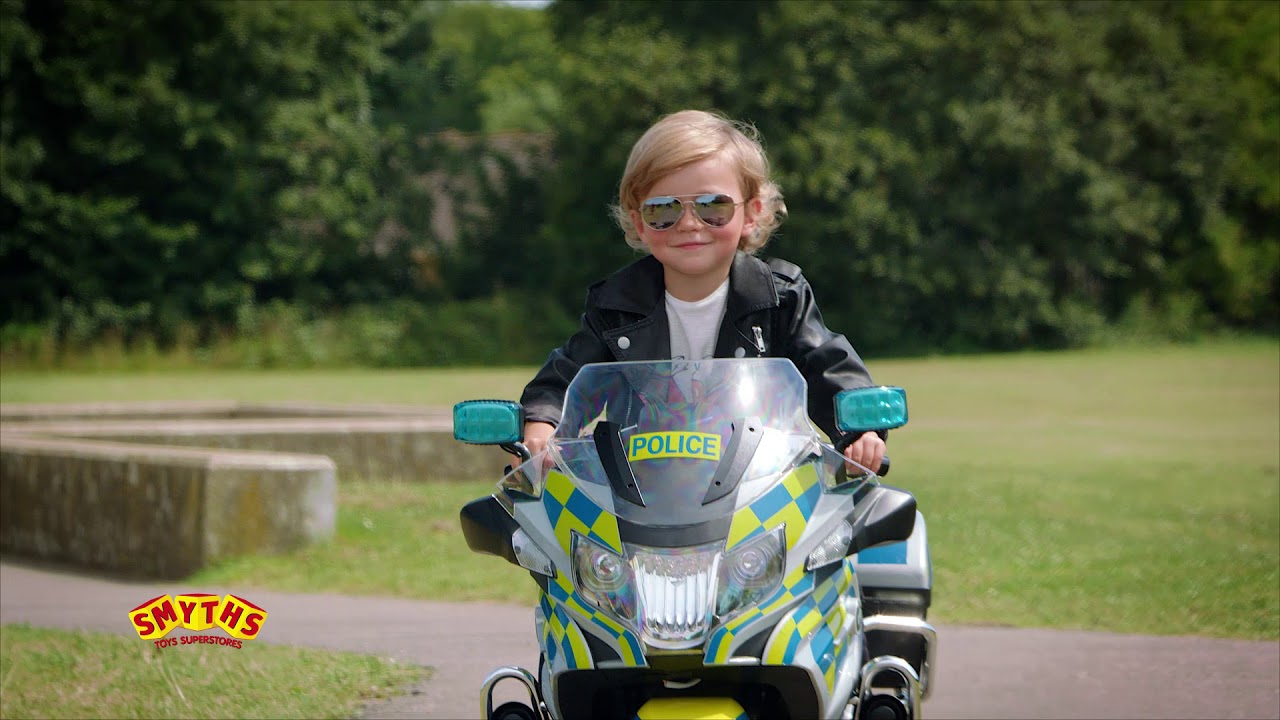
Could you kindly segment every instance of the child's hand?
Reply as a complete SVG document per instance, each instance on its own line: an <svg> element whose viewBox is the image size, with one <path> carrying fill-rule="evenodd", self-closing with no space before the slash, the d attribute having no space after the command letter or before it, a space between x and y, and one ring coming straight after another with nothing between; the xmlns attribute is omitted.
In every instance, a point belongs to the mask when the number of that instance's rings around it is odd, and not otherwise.
<svg viewBox="0 0 1280 720"><path fill-rule="evenodd" d="M844 455L847 459L862 466L874 472L879 472L887 445L875 432L867 432L844 449ZM848 468L848 472L853 472L855 468Z"/></svg>
<svg viewBox="0 0 1280 720"><path fill-rule="evenodd" d="M534 421L529 421L524 424L524 443L530 452L531 456L535 456L544 450L549 439L554 432L555 427L549 423Z"/></svg>

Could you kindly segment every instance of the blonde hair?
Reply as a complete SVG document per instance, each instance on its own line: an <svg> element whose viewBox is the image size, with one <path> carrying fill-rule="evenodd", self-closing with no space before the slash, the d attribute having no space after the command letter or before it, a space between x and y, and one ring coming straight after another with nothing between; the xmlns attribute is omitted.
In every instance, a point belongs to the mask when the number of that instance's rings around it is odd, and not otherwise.
<svg viewBox="0 0 1280 720"><path fill-rule="evenodd" d="M768 160L755 128L747 124L734 121L714 112L686 110L663 117L643 134L633 147L619 185L619 204L611 208L615 220L623 231L628 245L636 250L647 251L631 222L631 212L638 209L644 194L663 177L688 165L714 157L725 157L737 171L740 185L745 195L742 200L760 199L761 209L754 217L754 230L739 240L739 249L753 254L765 245L774 229L785 219L787 211L779 187L769 179ZM744 212L750 212L750 203L744 205Z"/></svg>

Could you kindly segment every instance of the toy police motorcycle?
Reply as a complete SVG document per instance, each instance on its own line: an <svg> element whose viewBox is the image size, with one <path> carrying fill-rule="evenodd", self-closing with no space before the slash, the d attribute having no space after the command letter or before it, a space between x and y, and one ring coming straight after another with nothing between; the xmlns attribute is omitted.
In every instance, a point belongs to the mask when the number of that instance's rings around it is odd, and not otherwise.
<svg viewBox="0 0 1280 720"><path fill-rule="evenodd" d="M879 720L917 718L928 691L937 634L924 618L932 582L924 524L911 494L879 484L876 474L847 462L808 422L805 380L786 358L598 363L583 367L568 388L561 422L546 450L531 458L521 442L524 417L519 403L490 400L467 401L454 407L454 437L465 442L498 445L525 459L501 479L495 494L466 504L460 516L470 549L504 558L527 569L541 590L534 623L542 654L537 673L506 666L491 673L481 689L481 717L508 720L595 718L832 718ZM908 421L902 388L875 387L843 392L836 397L837 425L842 432L891 429ZM493 708L494 685L511 678L527 687L531 705L515 702Z"/></svg>

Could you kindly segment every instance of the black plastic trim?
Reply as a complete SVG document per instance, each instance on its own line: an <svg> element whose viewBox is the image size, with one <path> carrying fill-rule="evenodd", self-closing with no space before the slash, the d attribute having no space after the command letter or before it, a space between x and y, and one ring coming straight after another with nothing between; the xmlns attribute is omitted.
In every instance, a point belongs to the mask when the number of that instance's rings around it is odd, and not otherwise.
<svg viewBox="0 0 1280 720"><path fill-rule="evenodd" d="M931 588L915 589L863 586L861 590L864 615L869 616L878 614L901 615L927 619L927 611L931 604Z"/></svg>
<svg viewBox="0 0 1280 720"><path fill-rule="evenodd" d="M616 497L641 507L646 505L626 456L626 450L621 437L621 424L607 421L599 421L593 432L593 438L601 463Z"/></svg>
<svg viewBox="0 0 1280 720"><path fill-rule="evenodd" d="M725 458L721 462L702 501L703 506L709 504L726 496L736 489L757 449L763 434L762 422L755 417L737 419L733 425L734 429Z"/></svg>
<svg viewBox="0 0 1280 720"><path fill-rule="evenodd" d="M849 555L886 542L898 542L907 540L914 529L918 501L909 492L888 486L880 485L872 489L864 502L868 504L867 509L851 520L855 533L848 551Z"/></svg>
<svg viewBox="0 0 1280 720"><path fill-rule="evenodd" d="M626 543L665 548L685 547L726 540L732 521L732 515L726 515L702 523L680 526L656 526L642 525L618 518L620 540Z"/></svg>
<svg viewBox="0 0 1280 720"><path fill-rule="evenodd" d="M487 496L467 503L460 512L460 520L464 536L470 549L478 553L494 555L505 559L514 564L518 564L510 539L519 525L506 511L495 497Z"/></svg>
<svg viewBox="0 0 1280 720"><path fill-rule="evenodd" d="M604 641L589 632L583 629L582 633L592 657L593 662L597 665L602 662L621 660L621 655Z"/></svg>
<svg viewBox="0 0 1280 720"><path fill-rule="evenodd" d="M756 633L742 643L733 654L733 656L745 656L750 657L763 658L766 645L768 640L777 625L772 625Z"/></svg>

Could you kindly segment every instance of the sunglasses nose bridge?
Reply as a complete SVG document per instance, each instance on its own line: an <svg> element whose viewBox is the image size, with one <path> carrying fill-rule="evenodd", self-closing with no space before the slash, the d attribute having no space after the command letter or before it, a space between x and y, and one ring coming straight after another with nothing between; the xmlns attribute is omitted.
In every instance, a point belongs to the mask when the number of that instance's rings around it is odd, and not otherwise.
<svg viewBox="0 0 1280 720"><path fill-rule="evenodd" d="M684 225L688 222L692 223L693 227L697 227L706 224L697 211L693 200L683 199L679 199L680 207L680 215L676 221L675 226L679 226Z"/></svg>

